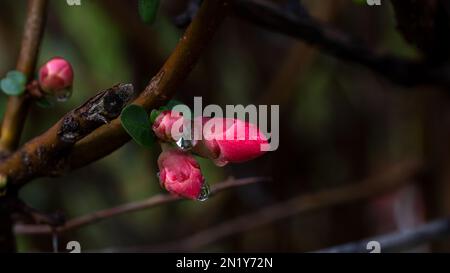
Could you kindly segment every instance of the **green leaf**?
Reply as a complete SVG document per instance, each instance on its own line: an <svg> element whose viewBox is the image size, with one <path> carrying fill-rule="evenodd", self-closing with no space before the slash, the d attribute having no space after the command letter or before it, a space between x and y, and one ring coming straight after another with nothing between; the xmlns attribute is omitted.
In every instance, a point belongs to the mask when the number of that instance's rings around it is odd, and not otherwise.
<svg viewBox="0 0 450 273"><path fill-rule="evenodd" d="M139 14L143 22L147 24L152 24L155 20L158 9L159 4L159 0L138 0L138 6Z"/></svg>
<svg viewBox="0 0 450 273"><path fill-rule="evenodd" d="M14 70L8 72L5 78L1 80L0 85L0 87L6 95L15 96L22 94L24 92L26 83L26 77L22 72Z"/></svg>
<svg viewBox="0 0 450 273"><path fill-rule="evenodd" d="M22 72L14 70L12 70L7 73L6 77L9 78L22 85L25 86L27 80L25 74L22 73Z"/></svg>
<svg viewBox="0 0 450 273"><path fill-rule="evenodd" d="M7 77L7 78L2 79L0 83L0 87L3 91L6 94L10 96L17 96L23 93L25 89L25 86L19 82L18 82L12 78Z"/></svg>
<svg viewBox="0 0 450 273"><path fill-rule="evenodd" d="M171 108L170 108L165 105L160 107L159 106L158 111L162 112L167 110L171 110Z"/></svg>
<svg viewBox="0 0 450 273"><path fill-rule="evenodd" d="M155 141L155 140L148 117L147 113L143 107L137 105L131 104L123 109L120 117L121 121L123 127L126 131L136 142L142 146L150 148Z"/></svg>

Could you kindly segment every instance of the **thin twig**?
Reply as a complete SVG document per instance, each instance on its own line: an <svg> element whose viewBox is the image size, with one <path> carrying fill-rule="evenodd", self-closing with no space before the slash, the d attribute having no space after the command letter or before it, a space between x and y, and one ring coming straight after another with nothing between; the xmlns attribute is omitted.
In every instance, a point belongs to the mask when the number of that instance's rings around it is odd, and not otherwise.
<svg viewBox="0 0 450 273"><path fill-rule="evenodd" d="M17 70L23 72L26 76L28 80L30 80L34 72L43 31L46 19L46 12L47 0L28 0L28 7L19 57L16 67ZM3 155L15 150L20 140L20 137L28 111L29 103L26 93L20 96L9 96L2 124L0 139L0 150L3 154Z"/></svg>
<svg viewBox="0 0 450 273"><path fill-rule="evenodd" d="M384 172L359 183L353 183L347 186L315 193L300 196L258 210L258 211L243 215L218 225L196 233L188 237L160 245L131 247L125 248L100 250L107 252L142 252L165 251L188 251L197 250L202 247L218 241L234 234L238 234L244 232L272 223L279 220L299 214L350 203L381 195L396 190L409 183L413 182L414 178L422 169L422 163L412 160L402 162L388 168Z"/></svg>
<svg viewBox="0 0 450 273"><path fill-rule="evenodd" d="M234 10L236 15L245 20L249 21L265 28L297 38L317 47L323 51L339 59L360 64L385 77L397 84L408 86L406 87L426 84L435 85L450 86L450 68L448 65L440 66L435 66L431 63L405 59L390 55L381 55L376 53L365 45L346 34L338 30L323 24L311 17L298 15L280 7L274 3L263 0L236 0L234 3Z"/></svg>
<svg viewBox="0 0 450 273"><path fill-rule="evenodd" d="M429 223L421 225L417 227L390 234L382 235L362 240L320 250L315 252L322 253L365 253L369 252L368 243L372 241L379 243L381 253L382 252L399 252L408 250L426 243L434 241L443 237L450 236L450 218L446 218L433 221Z"/></svg>
<svg viewBox="0 0 450 273"><path fill-rule="evenodd" d="M173 195L163 194L159 194L144 200L127 203L119 206L106 209L94 212L68 221L64 225L57 228L57 232L63 232L75 229L123 214L147 209L185 199ZM218 183L211 188L210 197L225 190L270 180L269 178L259 177L249 177L251 178L235 179L231 178L223 182ZM46 234L54 232L51 227L47 225L25 225L17 224L14 229L16 234Z"/></svg>

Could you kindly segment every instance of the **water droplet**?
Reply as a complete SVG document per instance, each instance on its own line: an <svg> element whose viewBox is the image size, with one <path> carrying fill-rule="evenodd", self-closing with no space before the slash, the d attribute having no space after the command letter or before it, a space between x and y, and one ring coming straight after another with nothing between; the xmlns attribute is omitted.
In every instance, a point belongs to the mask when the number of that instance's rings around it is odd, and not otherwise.
<svg viewBox="0 0 450 273"><path fill-rule="evenodd" d="M184 151L188 151L192 149L195 145L195 142L191 140L185 139L184 137L180 137L176 142L176 144L180 149Z"/></svg>
<svg viewBox="0 0 450 273"><path fill-rule="evenodd" d="M58 102L64 102L68 100L71 96L72 94L72 90L71 88L67 88L55 92L55 97Z"/></svg>
<svg viewBox="0 0 450 273"><path fill-rule="evenodd" d="M160 181L160 173L159 170L156 174L158 181Z"/></svg>
<svg viewBox="0 0 450 273"><path fill-rule="evenodd" d="M202 202L207 200L208 199L210 194L210 190L209 185L205 182L204 182L201 189L200 193L197 199L198 201L202 201Z"/></svg>

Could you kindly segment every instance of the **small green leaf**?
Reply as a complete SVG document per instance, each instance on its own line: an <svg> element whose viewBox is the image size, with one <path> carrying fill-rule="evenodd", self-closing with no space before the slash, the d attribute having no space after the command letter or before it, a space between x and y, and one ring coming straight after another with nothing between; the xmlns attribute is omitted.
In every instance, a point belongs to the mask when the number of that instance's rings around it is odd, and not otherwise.
<svg viewBox="0 0 450 273"><path fill-rule="evenodd" d="M7 78L2 79L0 83L0 87L3 91L6 94L10 96L17 96L23 93L25 89L25 86L19 82L18 82L12 78L7 77Z"/></svg>
<svg viewBox="0 0 450 273"><path fill-rule="evenodd" d="M158 9L159 4L159 0L138 0L138 6L139 14L143 22L147 24L152 24L155 20Z"/></svg>
<svg viewBox="0 0 450 273"><path fill-rule="evenodd" d="M132 138L139 144L145 147L151 147L155 140L148 117L147 113L144 108L140 106L131 104L123 109L120 117L121 121L123 127Z"/></svg>
<svg viewBox="0 0 450 273"><path fill-rule="evenodd" d="M6 77L9 78L22 85L25 86L27 80L25 74L22 73L22 72L14 70L12 70L7 73Z"/></svg>
<svg viewBox="0 0 450 273"><path fill-rule="evenodd" d="M24 92L26 83L26 77L22 72L14 70L8 72L5 78L1 80L0 85L0 87L6 95L15 96L22 94Z"/></svg>
<svg viewBox="0 0 450 273"><path fill-rule="evenodd" d="M165 111L170 110L172 109L167 106L165 105L160 107L159 106L158 111L162 112Z"/></svg>

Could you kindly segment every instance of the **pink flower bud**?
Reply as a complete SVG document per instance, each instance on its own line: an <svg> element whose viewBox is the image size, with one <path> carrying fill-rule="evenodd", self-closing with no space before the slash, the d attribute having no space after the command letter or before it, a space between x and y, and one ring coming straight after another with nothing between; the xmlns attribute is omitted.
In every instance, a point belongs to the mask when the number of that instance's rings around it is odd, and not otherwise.
<svg viewBox="0 0 450 273"><path fill-rule="evenodd" d="M173 111L169 110L168 110L161 112L153 124L152 128L155 134L160 140L168 142L171 142L175 140L172 135L172 128L175 122L179 121L182 122L183 116L178 112ZM180 125L180 130L182 130L181 126Z"/></svg>
<svg viewBox="0 0 450 273"><path fill-rule="evenodd" d="M196 151L201 151L198 153L205 155L206 150L206 156L214 160L217 165L222 166L226 165L228 163L238 163L248 161L257 158L266 152L262 149L262 145L268 145L268 141L264 134L258 129L256 125L236 119L224 118L213 118L203 122L203 139Z"/></svg>
<svg viewBox="0 0 450 273"><path fill-rule="evenodd" d="M158 159L158 164L160 172L159 175L161 186L171 193L180 196L191 199L197 199L201 196L202 188L204 184L204 178L202 174L198 163L191 154L174 149L175 150L166 150L161 153Z"/></svg>
<svg viewBox="0 0 450 273"><path fill-rule="evenodd" d="M71 87L73 83L73 70L71 64L67 60L57 57L50 60L40 68L39 73L39 84L42 90L47 93L53 93L61 90L66 89Z"/></svg>

